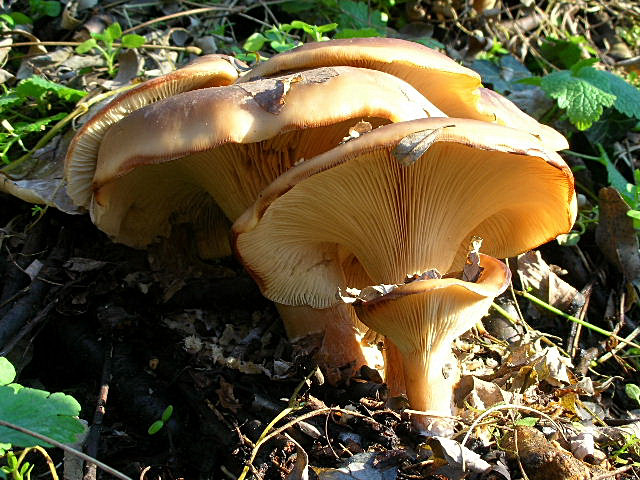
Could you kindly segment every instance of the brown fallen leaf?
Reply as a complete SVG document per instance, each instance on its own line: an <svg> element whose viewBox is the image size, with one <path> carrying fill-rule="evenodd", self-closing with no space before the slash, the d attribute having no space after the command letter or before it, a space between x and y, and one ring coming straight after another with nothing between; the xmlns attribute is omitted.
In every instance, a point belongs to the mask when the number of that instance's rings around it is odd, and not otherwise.
<svg viewBox="0 0 640 480"><path fill-rule="evenodd" d="M633 227L633 220L626 215L630 209L619 193L613 187L605 187L599 190L599 222L596 231L596 242L607 260L615 265L623 274L627 281L633 283L636 287L640 287L640 255L637 235Z"/></svg>

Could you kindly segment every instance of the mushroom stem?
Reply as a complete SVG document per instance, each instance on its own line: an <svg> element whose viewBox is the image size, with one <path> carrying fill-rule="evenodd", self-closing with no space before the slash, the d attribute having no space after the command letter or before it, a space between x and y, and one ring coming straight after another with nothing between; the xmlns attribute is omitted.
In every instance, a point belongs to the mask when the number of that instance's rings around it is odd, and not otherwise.
<svg viewBox="0 0 640 480"><path fill-rule="evenodd" d="M388 388L389 396L392 397L396 397L406 393L402 354L399 351L397 347L389 338L385 337L384 340L384 378Z"/></svg>
<svg viewBox="0 0 640 480"><path fill-rule="evenodd" d="M453 426L447 416L452 415L453 399L453 389L459 378L457 360L451 351L450 342L444 342L426 349L405 352L401 352L405 383L407 396L412 409L431 413L436 416L420 415L413 416L413 425L423 432L427 431L431 434L442 435L450 435Z"/></svg>
<svg viewBox="0 0 640 480"><path fill-rule="evenodd" d="M282 319L289 339L295 341L313 334L323 334L322 342L319 350L315 355L315 359L324 370L330 372L350 364L353 371L366 364L375 369L376 358L372 358L373 347L363 347L358 339L359 331L356 325L356 317L351 306L344 304L339 304L333 307L322 309L317 309L307 306L291 306L280 304L275 304Z"/></svg>

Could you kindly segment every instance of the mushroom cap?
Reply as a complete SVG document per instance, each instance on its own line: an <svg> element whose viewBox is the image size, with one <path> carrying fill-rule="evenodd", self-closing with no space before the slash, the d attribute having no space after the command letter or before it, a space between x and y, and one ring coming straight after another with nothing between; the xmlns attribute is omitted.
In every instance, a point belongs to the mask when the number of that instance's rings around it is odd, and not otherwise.
<svg viewBox="0 0 640 480"><path fill-rule="evenodd" d="M198 90L179 94L136 111L111 127L102 140L93 186L94 196L90 211L97 226L122 243L140 247L169 232L172 218L178 212L201 212L200 219L212 214L217 206L232 221L255 201L260 191L279 175L298 162L323 152L339 144L357 122L365 120L375 127L387 123L443 114L404 81L385 73L350 67L337 67L312 70L276 78L218 88Z"/></svg>
<svg viewBox="0 0 640 480"><path fill-rule="evenodd" d="M452 389L458 378L456 360L451 358L451 346L454 339L469 329L485 315L494 298L507 288L511 277L508 267L500 261L480 253L480 264L483 270L475 283L452 278L418 280L402 285L398 285L388 293L366 300L357 301L354 305L358 316L362 322L391 340L402 356L404 379L411 407L420 410L428 410L451 414ZM450 363L448 375L442 375L446 360Z"/></svg>
<svg viewBox="0 0 640 480"><path fill-rule="evenodd" d="M288 71L325 66L350 65L383 71L394 75L408 82L448 116L483 120L526 130L538 137L548 149L557 150L568 148L566 140L559 132L537 121L517 108L513 103L496 93L481 87L480 76L475 72L457 63L442 53L417 43L399 39L373 38L340 39L323 42L308 43L286 52L275 55L266 61L257 65L239 79L239 83Z"/></svg>
<svg viewBox="0 0 640 480"><path fill-rule="evenodd" d="M494 121L499 124L521 129L528 131L536 136L547 148L555 151L568 149L569 145L566 138L556 130L546 125L540 123L517 107L513 102L496 92L486 88L480 88L480 100L478 106L479 110L494 117Z"/></svg>
<svg viewBox="0 0 640 480"><path fill-rule="evenodd" d="M474 235L484 238L483 251L492 256L503 258L528 250L570 230L576 215L576 200L571 170L555 152L545 151L537 139L523 131L469 119L432 118L383 126L291 169L275 180L233 226L234 250L257 282L265 296L279 303L308 305L321 308L337 303L336 292L349 286L347 278L370 278L373 285L401 283L404 278L434 268L441 272L461 270L470 240ZM364 273L345 272L345 265L362 269ZM346 261L351 254L358 262Z"/></svg>
<svg viewBox="0 0 640 480"><path fill-rule="evenodd" d="M144 82L118 96L93 115L75 135L68 149L65 162L65 175L67 179L67 193L77 205L88 208L91 198L91 186L100 145L103 137L108 128L132 112L155 102L182 92L198 89L232 84L238 77L237 65L245 65L231 56L214 54L200 57L184 67L165 75Z"/></svg>
<svg viewBox="0 0 640 480"><path fill-rule="evenodd" d="M399 39L374 37L368 38L339 39L322 42L311 42L291 50L275 55L266 61L258 64L237 81L241 83L284 72L326 66L348 65L382 71L407 81L439 108L449 116L490 120L489 116L483 115L474 109L480 94L475 90L481 86L480 77L477 73L459 64L442 53L417 43Z"/></svg>

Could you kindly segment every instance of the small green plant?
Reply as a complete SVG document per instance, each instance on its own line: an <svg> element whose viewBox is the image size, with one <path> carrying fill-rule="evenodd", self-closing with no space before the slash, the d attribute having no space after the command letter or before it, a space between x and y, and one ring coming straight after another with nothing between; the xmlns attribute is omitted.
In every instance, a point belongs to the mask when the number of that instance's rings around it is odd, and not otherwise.
<svg viewBox="0 0 640 480"><path fill-rule="evenodd" d="M14 153L28 150L27 144L40 136L47 128L50 123L55 122L65 117L69 104L76 102L86 95L86 92L60 85L37 76L33 76L23 80L15 87L10 89L3 86L4 94L0 95L0 126L0 159L4 163L9 163L15 157Z"/></svg>
<svg viewBox="0 0 640 480"><path fill-rule="evenodd" d="M559 108L565 111L570 121L580 130L586 130L601 117L605 108L611 107L629 117L640 119L640 91L620 77L612 73L594 68L598 60L594 58L580 60L568 69L556 71L542 77L531 77L520 81L524 83L540 86L544 92L556 101Z"/></svg>
<svg viewBox="0 0 640 480"><path fill-rule="evenodd" d="M148 435L153 435L160 431L169 420L171 418L173 411L173 406L169 405L164 411L160 419L151 424L148 430Z"/></svg>
<svg viewBox="0 0 640 480"><path fill-rule="evenodd" d="M81 407L74 398L62 393L52 393L42 390L24 387L14 382L16 375L15 367L5 358L0 356L0 420L9 424L15 425L34 431L60 442L69 443L75 442L78 436L84 432L85 427L77 418ZM26 434L0 425L0 460L4 459L5 465L0 466L0 479L11 475L12 480L29 479L33 466L24 460L29 451L38 451L48 459L49 466L53 465L43 447L51 447L48 443ZM20 453L14 451L14 447L25 447ZM55 468L52 472L55 479Z"/></svg>
<svg viewBox="0 0 640 480"><path fill-rule="evenodd" d="M625 392L630 399L635 400L640 406L640 388L639 386L635 384L630 383L625 385Z"/></svg>
<svg viewBox="0 0 640 480"><path fill-rule="evenodd" d="M117 73L117 69L115 65L117 57L123 48L136 48L142 46L146 41L144 37L136 34L131 34L123 35L121 27L117 22L111 24L103 33L91 33L91 38L76 47L76 53L83 54L89 52L95 49L103 56L107 64L108 75L112 77ZM120 40L120 44L115 44L115 40Z"/></svg>

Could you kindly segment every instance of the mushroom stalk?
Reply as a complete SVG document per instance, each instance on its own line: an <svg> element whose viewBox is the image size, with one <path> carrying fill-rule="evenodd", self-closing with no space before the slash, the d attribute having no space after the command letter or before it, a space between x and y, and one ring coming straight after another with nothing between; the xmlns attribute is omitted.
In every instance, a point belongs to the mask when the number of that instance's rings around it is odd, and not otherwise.
<svg viewBox="0 0 640 480"><path fill-rule="evenodd" d="M451 433L452 425L447 417L452 415L453 391L459 375L457 362L451 351L453 340L472 327L487 311L494 297L503 292L510 280L510 273L506 265L496 259L480 254L481 263L483 270L476 283L452 278L417 280L404 284L363 289L354 304L358 316L362 322L390 339L396 346L402 358L402 365L407 396L412 409L430 412L433 416L415 416L414 423L419 430L441 435Z"/></svg>

